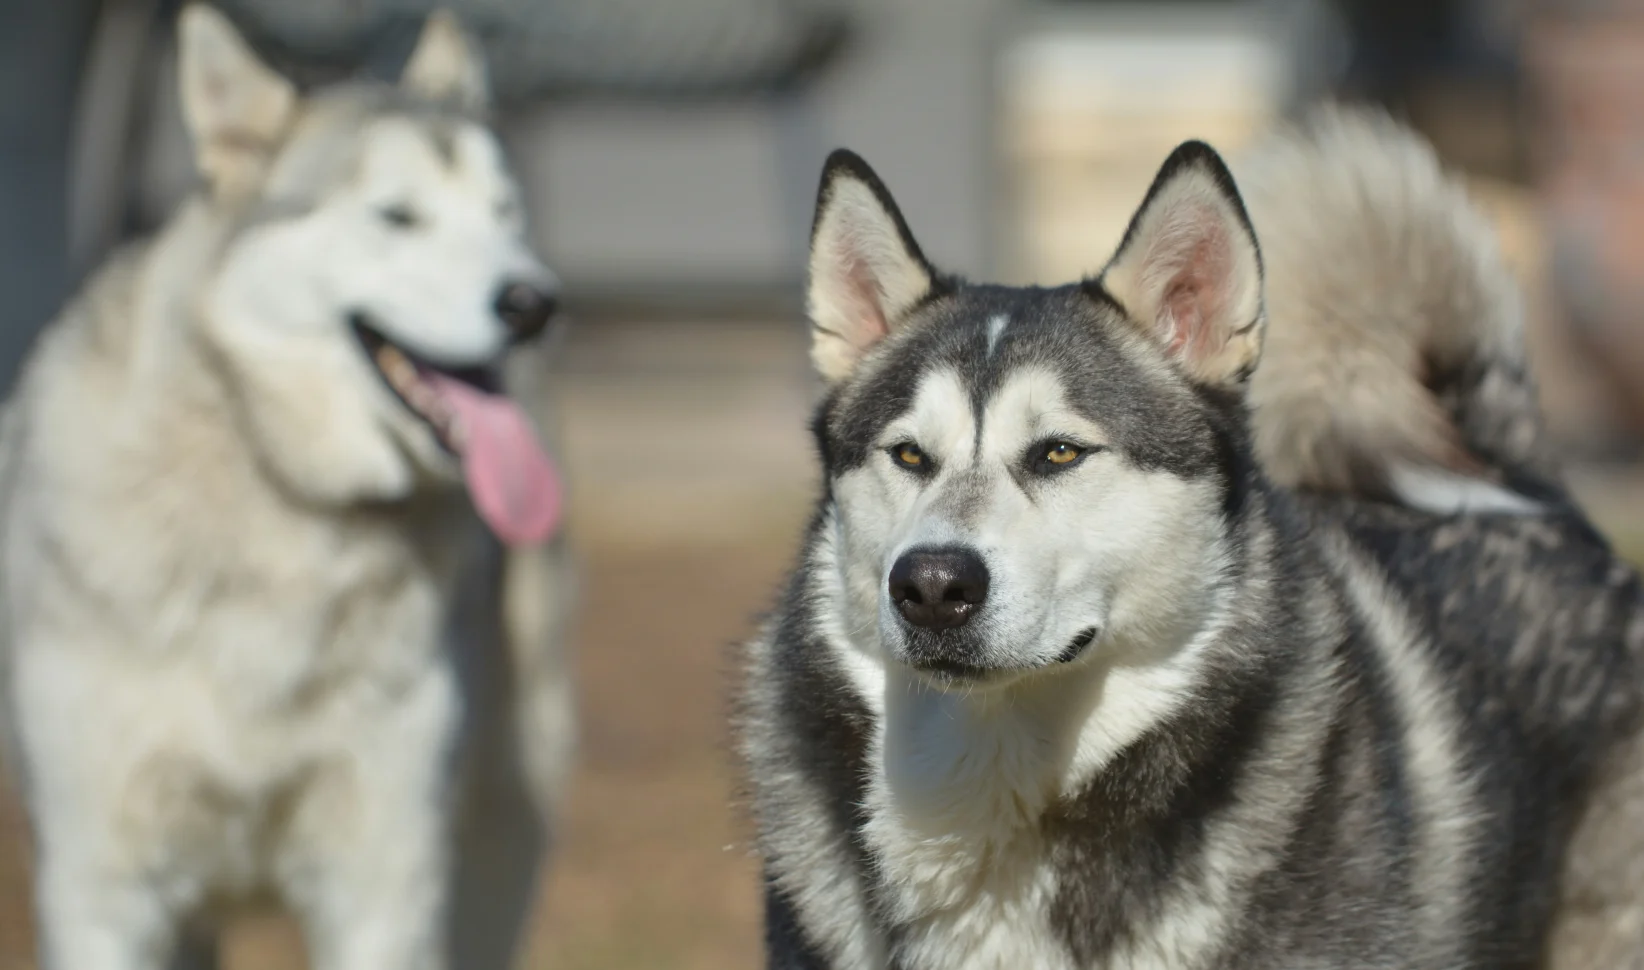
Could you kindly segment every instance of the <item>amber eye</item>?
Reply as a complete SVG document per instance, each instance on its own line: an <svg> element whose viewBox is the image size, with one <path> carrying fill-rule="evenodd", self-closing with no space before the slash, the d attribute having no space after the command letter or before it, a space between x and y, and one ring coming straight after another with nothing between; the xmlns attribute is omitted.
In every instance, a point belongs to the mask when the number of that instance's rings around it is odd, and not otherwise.
<svg viewBox="0 0 1644 970"><path fill-rule="evenodd" d="M915 444L908 442L892 447L891 453L896 462L906 468L918 468L924 465L926 459L924 454Z"/></svg>
<svg viewBox="0 0 1644 970"><path fill-rule="evenodd" d="M1059 442L1050 446L1044 454L1044 460L1054 465L1063 465L1073 462L1083 453L1083 449L1065 442Z"/></svg>

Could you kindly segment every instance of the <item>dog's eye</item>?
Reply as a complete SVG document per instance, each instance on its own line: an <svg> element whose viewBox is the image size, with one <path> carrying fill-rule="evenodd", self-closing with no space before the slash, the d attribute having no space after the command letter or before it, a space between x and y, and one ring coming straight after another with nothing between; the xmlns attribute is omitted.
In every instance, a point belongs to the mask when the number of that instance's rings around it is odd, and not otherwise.
<svg viewBox="0 0 1644 970"><path fill-rule="evenodd" d="M911 442L905 442L891 447L889 451L894 461L900 466L910 469L922 469L928 466L927 457L917 445Z"/></svg>
<svg viewBox="0 0 1644 970"><path fill-rule="evenodd" d="M380 217L391 226L397 229L408 229L413 228L419 224L421 220L418 214L409 205L401 203L383 207L379 211Z"/></svg>
<svg viewBox="0 0 1644 970"><path fill-rule="evenodd" d="M1082 449L1065 442L1059 442L1050 446L1044 456L1045 460L1051 464L1062 465L1069 463L1075 460L1083 453Z"/></svg>
<svg viewBox="0 0 1644 970"><path fill-rule="evenodd" d="M1041 474L1047 474L1067 470L1079 464L1093 449L1066 441L1052 440L1037 446L1031 455L1033 468Z"/></svg>

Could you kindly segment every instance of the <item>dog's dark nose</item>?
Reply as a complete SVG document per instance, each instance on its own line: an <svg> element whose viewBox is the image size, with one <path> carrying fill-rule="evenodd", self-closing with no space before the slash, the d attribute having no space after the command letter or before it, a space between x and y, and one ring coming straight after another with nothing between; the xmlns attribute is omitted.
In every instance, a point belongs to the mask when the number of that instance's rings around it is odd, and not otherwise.
<svg viewBox="0 0 1644 970"><path fill-rule="evenodd" d="M535 284L521 281L505 282L497 295L493 305L495 313L508 329L513 340L519 342L534 338L544 330L557 308L555 295Z"/></svg>
<svg viewBox="0 0 1644 970"><path fill-rule="evenodd" d="M913 626L936 631L951 629L964 625L985 603L989 586L989 572L982 558L967 547L915 548L905 553L894 563L889 575L888 590L892 601L904 619Z"/></svg>

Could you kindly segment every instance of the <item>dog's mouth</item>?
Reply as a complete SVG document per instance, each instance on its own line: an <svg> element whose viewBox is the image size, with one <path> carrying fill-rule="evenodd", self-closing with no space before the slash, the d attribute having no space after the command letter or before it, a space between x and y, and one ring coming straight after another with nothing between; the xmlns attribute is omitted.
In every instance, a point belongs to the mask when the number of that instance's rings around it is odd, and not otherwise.
<svg viewBox="0 0 1644 970"><path fill-rule="evenodd" d="M1073 662L1083 655L1086 650L1094 640L1098 631L1095 627L1089 627L1079 633L1063 650L1055 659L1054 664L1064 664Z"/></svg>
<svg viewBox="0 0 1644 970"><path fill-rule="evenodd" d="M919 673L941 686L971 688L1006 682L1078 660L1095 640L1098 632L1096 626L1080 631L1053 660L1020 667L1005 666L997 667L977 664L941 656L922 656L910 664Z"/></svg>
<svg viewBox="0 0 1644 970"><path fill-rule="evenodd" d="M457 366L436 364L392 341L362 315L354 313L348 321L362 349L392 395L429 429L438 445L461 462L465 481L477 510L500 539L511 545L537 545L553 535L560 517L561 487L557 471L541 446L527 414L501 390L500 364Z"/></svg>
<svg viewBox="0 0 1644 970"><path fill-rule="evenodd" d="M954 660L932 658L923 660L913 666L915 670L944 686L973 685L981 684L1001 676L1006 672L1001 670Z"/></svg>
<svg viewBox="0 0 1644 970"><path fill-rule="evenodd" d="M495 365L448 366L436 364L392 341L366 321L362 315L356 314L349 319L352 330L388 390L412 414L426 424L441 447L454 456L462 456L469 431L451 402L450 385L459 383L485 395L502 395L500 369Z"/></svg>

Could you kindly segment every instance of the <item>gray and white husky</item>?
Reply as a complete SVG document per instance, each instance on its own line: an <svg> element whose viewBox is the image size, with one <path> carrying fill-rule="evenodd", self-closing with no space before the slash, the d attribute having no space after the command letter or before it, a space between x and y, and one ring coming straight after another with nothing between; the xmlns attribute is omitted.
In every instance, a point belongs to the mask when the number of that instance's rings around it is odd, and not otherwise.
<svg viewBox="0 0 1644 970"><path fill-rule="evenodd" d="M822 174L808 285L814 364L829 388L813 423L826 485L790 586L747 656L742 735L766 880L769 965L784 968L1158 968L1523 968L1543 958L1566 846L1600 761L1637 721L1644 606L1639 583L1572 504L1547 453L1522 355L1520 302L1486 225L1418 139L1379 116L1330 111L1253 151L1236 182L1212 148L1184 143L1166 162L1100 276L1056 289L973 285L929 265L882 183L856 155L835 153Z"/></svg>
<svg viewBox="0 0 1644 970"><path fill-rule="evenodd" d="M529 908L538 860L571 743L571 709L558 646L569 579L562 557L559 480L525 412L500 386L502 364L549 324L556 283L527 248L516 189L484 123L485 66L450 16L432 17L398 85L354 83L303 96L258 60L221 14L193 5L180 15L180 91L203 184L156 236L119 252L43 335L6 410L0 441L0 652L10 750L27 801L36 846L39 935L44 970L120 970L211 963L217 916L234 903L269 892L295 909L320 970L505 967Z"/></svg>

